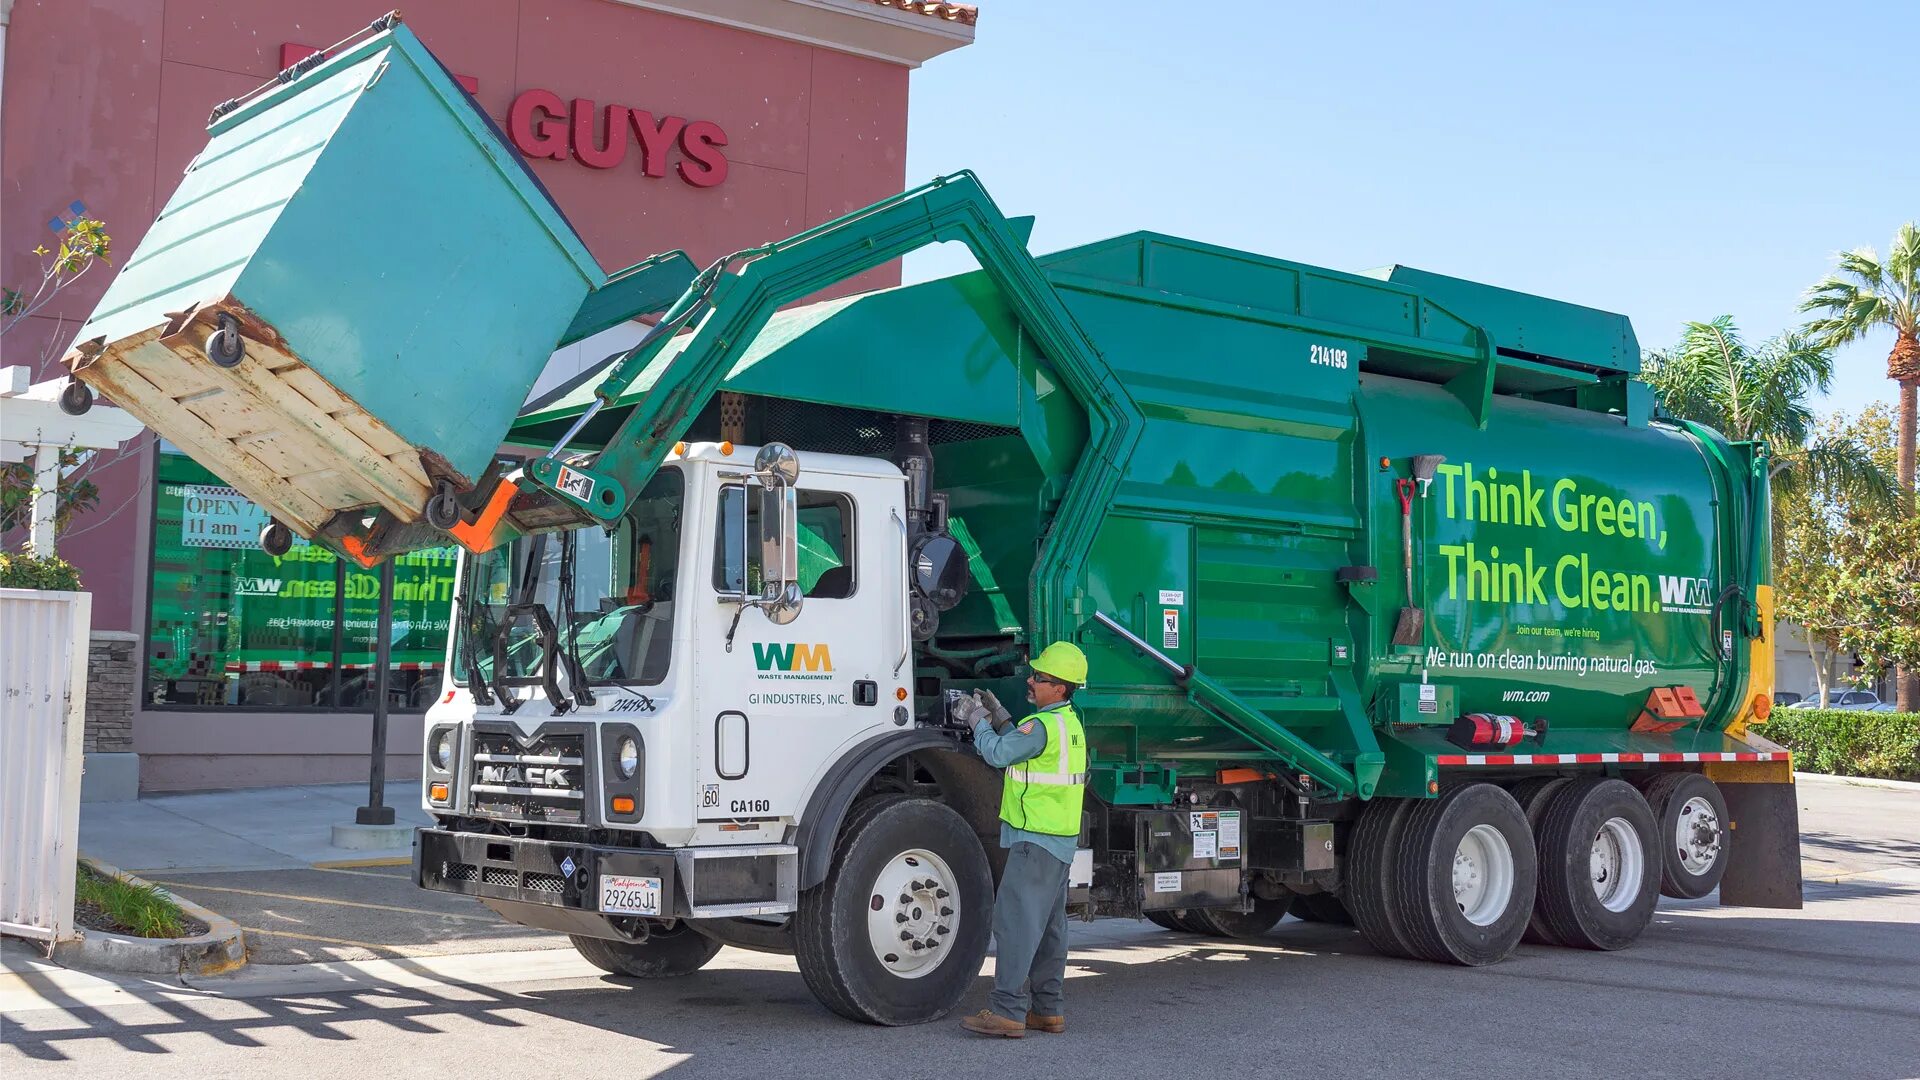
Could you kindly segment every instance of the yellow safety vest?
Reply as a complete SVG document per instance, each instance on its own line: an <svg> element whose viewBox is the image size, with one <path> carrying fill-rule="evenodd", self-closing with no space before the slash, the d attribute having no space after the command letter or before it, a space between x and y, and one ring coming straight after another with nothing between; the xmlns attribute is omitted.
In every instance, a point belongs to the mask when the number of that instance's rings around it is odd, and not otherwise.
<svg viewBox="0 0 1920 1080"><path fill-rule="evenodd" d="M1047 745L1037 756L1004 769L1000 818L1017 829L1050 835L1078 836L1081 830L1081 814L1088 767L1088 755L1083 726L1069 702L1027 716L1021 723L1037 721L1047 726Z"/></svg>

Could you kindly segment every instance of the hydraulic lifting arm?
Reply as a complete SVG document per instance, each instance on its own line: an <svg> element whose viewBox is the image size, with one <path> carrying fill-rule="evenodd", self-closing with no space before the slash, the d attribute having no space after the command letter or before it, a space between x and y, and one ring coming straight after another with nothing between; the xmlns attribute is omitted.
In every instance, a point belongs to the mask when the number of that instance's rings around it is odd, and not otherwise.
<svg viewBox="0 0 1920 1080"><path fill-rule="evenodd" d="M618 521L778 307L934 242L958 241L966 245L1008 302L1025 331L1086 410L1090 441L1060 503L1036 567L1034 628L1041 636L1069 636L1077 622L1069 600L1103 505L1110 501L1141 425L1139 412L1026 251L1021 232L997 208L971 172L941 178L787 239L727 256L699 274L646 337L612 366L596 388L593 404L547 454L527 467L527 481L602 524ZM668 346L677 332L692 327L691 335L589 467L563 463L568 444L596 413L619 398Z"/></svg>

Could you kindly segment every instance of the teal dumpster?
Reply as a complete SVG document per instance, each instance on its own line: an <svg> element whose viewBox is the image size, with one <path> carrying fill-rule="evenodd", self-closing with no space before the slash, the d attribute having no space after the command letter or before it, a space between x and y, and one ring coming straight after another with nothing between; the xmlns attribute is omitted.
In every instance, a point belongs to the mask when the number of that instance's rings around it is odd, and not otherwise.
<svg viewBox="0 0 1920 1080"><path fill-rule="evenodd" d="M468 493L485 472L520 407L585 297L606 278L540 184L457 83L407 28L391 15L273 84L214 110L209 141L82 329L66 361L73 374L191 455L298 534L312 538L333 520L384 510L402 524L419 520L436 491Z"/></svg>

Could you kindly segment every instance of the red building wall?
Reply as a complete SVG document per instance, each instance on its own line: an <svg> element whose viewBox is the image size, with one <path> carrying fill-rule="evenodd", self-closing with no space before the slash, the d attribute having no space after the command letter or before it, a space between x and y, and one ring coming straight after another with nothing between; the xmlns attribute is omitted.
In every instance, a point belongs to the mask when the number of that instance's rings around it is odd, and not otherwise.
<svg viewBox="0 0 1920 1080"><path fill-rule="evenodd" d="M514 97L538 87L560 96L716 124L725 134L726 178L714 187L689 184L673 166L658 178L644 174L637 144L614 168L591 168L576 160L534 159L533 167L605 268L617 269L664 248L683 247L699 262L814 225L903 188L909 69L900 65L601 0L408 0L405 20L455 73L477 79L476 98L505 130ZM130 254L204 141L209 108L273 78L286 45L330 46L389 9L393 0L17 0L7 36L0 166L0 279L10 284L39 275L31 249L50 236L44 223L77 199L106 224L118 253ZM152 435L95 466L100 508L77 519L59 546L93 593L96 629L144 631L146 539L150 511ZM34 367L46 378L107 284L111 269L102 266L0 343L0 360ZM898 283L897 265L842 285L840 294Z"/></svg>

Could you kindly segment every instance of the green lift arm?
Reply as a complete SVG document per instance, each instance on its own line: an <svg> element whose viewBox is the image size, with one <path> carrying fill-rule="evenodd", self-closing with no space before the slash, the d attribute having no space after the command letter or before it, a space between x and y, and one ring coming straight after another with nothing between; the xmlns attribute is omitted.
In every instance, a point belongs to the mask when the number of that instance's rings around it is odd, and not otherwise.
<svg viewBox="0 0 1920 1080"><path fill-rule="evenodd" d="M1061 380L1087 411L1089 441L1067 485L1035 565L1033 626L1040 639L1071 638L1078 624L1071 599L1103 507L1111 501L1143 424L1140 412L1024 247L1023 231L1003 215L971 172L960 171L781 241L729 255L700 273L645 338L611 367L595 390L595 401L546 455L527 466L526 478L593 522L617 522L769 319L781 306L929 244L956 241L967 246ZM602 408L615 402L661 353L675 333L693 326L691 338L621 425L592 465L583 467L562 461L568 444Z"/></svg>
<svg viewBox="0 0 1920 1080"><path fill-rule="evenodd" d="M1153 661L1172 682L1185 691L1190 702L1218 718L1225 726L1331 789L1339 797L1371 798L1384 767L1385 755L1378 751L1362 752L1351 771L1241 699L1237 694L1192 666L1181 665L1104 612L1095 611L1093 621Z"/></svg>

